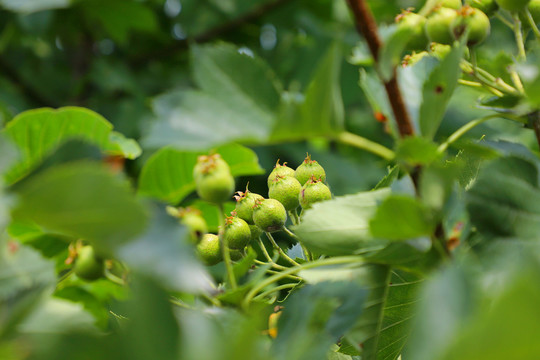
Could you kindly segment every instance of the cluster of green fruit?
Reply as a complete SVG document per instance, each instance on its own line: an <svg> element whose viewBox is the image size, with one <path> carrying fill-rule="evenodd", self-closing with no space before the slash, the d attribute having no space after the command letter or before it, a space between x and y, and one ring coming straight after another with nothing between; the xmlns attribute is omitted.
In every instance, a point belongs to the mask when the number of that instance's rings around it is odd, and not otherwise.
<svg viewBox="0 0 540 360"><path fill-rule="evenodd" d="M206 222L198 210L190 209L183 209L178 213L181 223L189 229L192 242L197 246L198 255L208 265L214 265L223 260L223 244L225 244L233 261L239 260L243 255L245 247L253 240L257 240L263 232L271 233L283 229L287 220L287 212L293 216L297 216L297 208L308 209L316 202L331 199L331 191L325 183L326 175L323 167L308 155L301 165L296 170L278 162L268 178L269 193L267 198L246 189L245 192L238 191L234 197L236 201L235 210L224 220L224 226L220 228L221 240L218 235L209 233ZM219 154L199 156L193 171L197 194L202 199L215 204L222 204L233 197L235 182L228 165Z"/></svg>
<svg viewBox="0 0 540 360"><path fill-rule="evenodd" d="M455 40L460 38L468 28L468 35L467 42L468 46L474 46L484 41L490 32L490 22L489 17L497 10L498 6L495 0L469 0L467 5L462 5L461 0L442 0L439 5L432 9L429 15L426 17L408 10L397 16L396 21L398 27L409 31L412 34L407 46L414 50L425 50L429 43L434 43L446 45L451 45Z"/></svg>

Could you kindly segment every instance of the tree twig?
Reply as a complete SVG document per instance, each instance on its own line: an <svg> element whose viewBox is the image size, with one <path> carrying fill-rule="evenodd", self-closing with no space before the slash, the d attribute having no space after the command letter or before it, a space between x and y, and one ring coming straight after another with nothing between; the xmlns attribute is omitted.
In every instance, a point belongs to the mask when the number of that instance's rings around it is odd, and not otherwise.
<svg viewBox="0 0 540 360"><path fill-rule="evenodd" d="M377 25L372 13L367 4L366 0L347 0L354 16L355 24L357 30L365 39L372 55L376 63L378 62L380 49L381 49L382 43L378 34ZM384 82L385 89L395 117L401 137L414 135L414 131L411 120L398 84L396 70L394 69L392 77L390 80Z"/></svg>

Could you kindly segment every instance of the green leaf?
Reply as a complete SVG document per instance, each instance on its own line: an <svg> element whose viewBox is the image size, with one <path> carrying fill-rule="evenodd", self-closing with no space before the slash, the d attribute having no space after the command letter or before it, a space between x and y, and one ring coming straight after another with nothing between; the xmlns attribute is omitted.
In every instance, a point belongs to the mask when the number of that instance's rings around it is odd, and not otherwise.
<svg viewBox="0 0 540 360"><path fill-rule="evenodd" d="M132 160L138 158L142 154L142 150L139 145L135 140L126 138L120 133L112 131L109 136L109 143L105 150L109 155L122 156L128 159Z"/></svg>
<svg viewBox="0 0 540 360"><path fill-rule="evenodd" d="M242 54L234 46L222 43L214 45L192 46L192 63L195 80L200 89L199 91L180 91L162 95L154 100L154 110L159 120L153 124L143 143L150 147L159 147L172 144L179 149L202 150L233 141L261 142L268 138L276 117L275 112L280 102L280 88L271 70L261 59Z"/></svg>
<svg viewBox="0 0 540 360"><path fill-rule="evenodd" d="M50 168L27 181L18 189L19 201L14 211L14 218L33 221L51 231L82 238L91 242L105 253L109 253L118 245L131 239L143 231L147 222L147 216L144 208L136 199L130 188L128 183L112 174L102 166L94 163L80 162Z"/></svg>
<svg viewBox="0 0 540 360"><path fill-rule="evenodd" d="M374 237L377 237L390 240L401 240L410 239L431 234L435 226L433 217L425 206L418 200L414 198L402 195L392 195L384 200L378 208L376 213L369 223L369 228Z"/></svg>
<svg viewBox="0 0 540 360"><path fill-rule="evenodd" d="M342 59L341 50L337 44L333 44L321 60L305 93L304 100L297 103L287 104L288 98L284 96L282 106L285 110L281 115L273 130L272 139L276 140L308 138L312 136L326 136L340 132L344 127L344 111L340 83L340 74ZM299 107L292 111L289 107Z"/></svg>
<svg viewBox="0 0 540 360"><path fill-rule="evenodd" d="M394 137L397 137L398 131L395 123L394 116L383 85L374 73L369 73L362 69L361 68L360 75L359 84L365 95L372 109L373 113L380 113L387 119L386 123L389 125L391 132Z"/></svg>
<svg viewBox="0 0 540 360"><path fill-rule="evenodd" d="M399 141L395 152L397 161L410 165L424 165L429 164L441 157L441 154L437 151L438 147L434 142L420 137L409 137Z"/></svg>
<svg viewBox="0 0 540 360"><path fill-rule="evenodd" d="M10 11L22 13L29 13L47 10L51 9L64 8L70 6L70 0L0 0L0 6Z"/></svg>
<svg viewBox="0 0 540 360"><path fill-rule="evenodd" d="M451 51L430 74L428 80L424 83L422 101L419 113L419 122L422 135L428 139L432 139L437 131L445 113L449 101L457 85L457 82L461 72L459 65L463 55L464 46L463 42L459 45L454 47Z"/></svg>
<svg viewBox="0 0 540 360"><path fill-rule="evenodd" d="M396 165L391 168L388 169L388 173L385 177L381 179L373 189L374 190L376 190L391 186L394 181L398 178L400 168Z"/></svg>
<svg viewBox="0 0 540 360"><path fill-rule="evenodd" d="M475 183L466 194L467 209L473 224L482 232L490 235L501 236L515 236L525 239L536 239L540 229L540 190L538 186L538 167L530 162L516 157L508 157L490 161L481 169Z"/></svg>
<svg viewBox="0 0 540 360"><path fill-rule="evenodd" d="M301 224L295 227L295 232L300 238L302 243L315 252L330 255L350 254L356 251L383 247L385 243L374 239L369 230L369 221L376 211L379 203L391 193L388 188L379 190L340 197L331 200L314 204L313 208L305 212Z"/></svg>
<svg viewBox="0 0 540 360"><path fill-rule="evenodd" d="M103 150L113 150L115 154L121 155L131 159L137 155L136 146L133 140L129 141L112 132L112 125L104 118L98 114L88 109L75 107L64 107L58 109L42 108L21 113L8 123L2 132L18 146L22 158L5 174L5 181L10 185L25 176L38 165L56 148L71 139L83 140L97 146Z"/></svg>
<svg viewBox="0 0 540 360"><path fill-rule="evenodd" d="M383 79L386 81L390 80L394 74L394 70L401 62L403 52L405 51L409 41L414 33L413 27L408 26L394 26L389 27L389 31L393 32L387 37L380 51L379 62L379 70Z"/></svg>
<svg viewBox="0 0 540 360"><path fill-rule="evenodd" d="M147 161L142 170L139 182L139 193L149 195L172 204L176 204L180 202L189 194L195 190L195 183L193 179L193 169L199 155L204 154L201 152L186 152L171 148L163 148L157 152ZM257 175L265 172L259 165L257 155L250 149L237 144L228 144L215 149L229 165L233 176Z"/></svg>
<svg viewBox="0 0 540 360"><path fill-rule="evenodd" d="M196 292L208 291L212 282L201 263L197 261L192 247L188 245L186 228L178 224L177 219L169 216L161 206L154 208L150 224L146 231L138 238L118 248L116 252L118 258L123 261L134 271L154 280L166 289L177 291Z"/></svg>

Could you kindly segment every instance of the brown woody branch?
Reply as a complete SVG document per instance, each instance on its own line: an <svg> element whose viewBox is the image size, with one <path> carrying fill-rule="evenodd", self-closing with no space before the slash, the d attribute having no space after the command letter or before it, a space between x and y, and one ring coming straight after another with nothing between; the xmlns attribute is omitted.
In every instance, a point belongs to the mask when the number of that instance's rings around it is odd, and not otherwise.
<svg viewBox="0 0 540 360"><path fill-rule="evenodd" d="M365 39L372 55L376 63L378 62L379 54L382 44L378 34L377 25L372 13L367 4L366 0L347 0L353 13L356 27L358 31ZM414 132L411 120L398 84L396 71L395 68L391 79L384 82L385 89L395 117L401 137L414 135Z"/></svg>

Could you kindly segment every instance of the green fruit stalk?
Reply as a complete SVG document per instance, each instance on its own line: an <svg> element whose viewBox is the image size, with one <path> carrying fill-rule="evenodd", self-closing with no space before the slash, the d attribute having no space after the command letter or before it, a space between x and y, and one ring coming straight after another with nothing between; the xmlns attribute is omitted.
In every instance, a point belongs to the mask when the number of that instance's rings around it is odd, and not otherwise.
<svg viewBox="0 0 540 360"><path fill-rule="evenodd" d="M301 190L302 186L296 178L292 177L284 177L278 174L274 179L269 189L269 198L277 200L282 203L286 210L289 211L296 209L299 205L299 194Z"/></svg>
<svg viewBox="0 0 540 360"><path fill-rule="evenodd" d="M456 39L458 39L464 34L467 29L469 30L467 41L467 46L474 46L480 43L486 39L490 32L490 21L487 15L480 10L469 6L465 6L458 11L458 15L452 25L452 30Z"/></svg>
<svg viewBox="0 0 540 360"><path fill-rule="evenodd" d="M206 265L210 266L215 265L222 261L222 256L221 249L218 236L214 234L205 234L200 241L197 246L197 252L200 258Z"/></svg>
<svg viewBox="0 0 540 360"><path fill-rule="evenodd" d="M235 209L237 216L245 221L249 224L254 224L253 219L253 208L257 200L262 200L265 198L258 194L250 192L247 188L245 192L238 191L234 197L236 201L236 207Z"/></svg>
<svg viewBox="0 0 540 360"><path fill-rule="evenodd" d="M434 42L442 44L451 45L454 41L454 37L451 31L451 27L457 16L456 10L444 7L442 7L435 11L427 18L425 28L427 35L431 42Z"/></svg>
<svg viewBox="0 0 540 360"><path fill-rule="evenodd" d="M80 278L87 281L93 281L103 277L104 273L104 261L96 255L92 246L86 245L78 250L77 259L75 263L74 270L75 274Z"/></svg>
<svg viewBox="0 0 540 360"><path fill-rule="evenodd" d="M282 166L279 163L279 158L273 170L270 174L267 181L267 182L269 188L272 184L276 176L289 177L294 177L295 175L295 170L285 165L288 163L284 162Z"/></svg>
<svg viewBox="0 0 540 360"><path fill-rule="evenodd" d="M197 163L194 168L193 175L195 182L197 193L201 199L214 203L222 203L230 199L234 191L235 183L228 164L223 160L219 154L215 154L207 156L199 156Z"/></svg>
<svg viewBox="0 0 540 360"><path fill-rule="evenodd" d="M296 169L295 174L296 179L303 185L307 182L313 177L320 179L323 183L326 179L326 174L324 168L320 165L319 165L317 161L311 159L311 156L308 154L302 164Z"/></svg>
<svg viewBox="0 0 540 360"><path fill-rule="evenodd" d="M240 218L236 216L231 216L226 218L225 225L224 238L230 249L241 250L245 248L251 239L251 232L249 226L245 221Z"/></svg>
<svg viewBox="0 0 540 360"><path fill-rule="evenodd" d="M281 230L285 224L287 217L286 210L284 206L278 200L272 199L265 199L261 201L257 201L254 207L253 218L254 222L262 231L269 232L273 232Z"/></svg>
<svg viewBox="0 0 540 360"><path fill-rule="evenodd" d="M300 193L299 200L301 205L303 209L307 209L311 208L313 204L319 202L332 199L332 196L330 190L323 182L316 178L312 177L303 187Z"/></svg>

